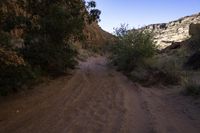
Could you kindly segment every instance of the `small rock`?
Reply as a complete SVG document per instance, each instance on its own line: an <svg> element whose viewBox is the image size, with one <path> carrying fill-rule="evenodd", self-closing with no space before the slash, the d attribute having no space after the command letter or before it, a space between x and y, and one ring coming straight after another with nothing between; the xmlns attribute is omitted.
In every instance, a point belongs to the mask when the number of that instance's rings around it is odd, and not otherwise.
<svg viewBox="0 0 200 133"><path fill-rule="evenodd" d="M19 113L21 111L17 110L16 109L16 113Z"/></svg>

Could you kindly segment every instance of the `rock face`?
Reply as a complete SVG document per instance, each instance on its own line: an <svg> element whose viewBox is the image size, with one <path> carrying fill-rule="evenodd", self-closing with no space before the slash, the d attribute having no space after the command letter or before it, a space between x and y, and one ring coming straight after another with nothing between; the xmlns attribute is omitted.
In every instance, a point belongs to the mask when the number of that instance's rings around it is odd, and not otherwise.
<svg viewBox="0 0 200 133"><path fill-rule="evenodd" d="M200 26L199 25L197 30L197 26L196 26L192 24L196 24L200 23L200 13L194 15L188 16L178 19L178 20L167 23L158 24L154 24L140 28L143 29L153 31L153 32L155 35L155 41L157 45L158 45L160 49L163 49L170 45L174 42L181 42L189 38L190 36L191 35L199 33ZM189 34L189 29L191 29L190 32Z"/></svg>
<svg viewBox="0 0 200 133"><path fill-rule="evenodd" d="M86 42L88 46L92 46L93 45L98 46L107 45L105 44L110 43L114 41L114 36L111 34L105 31L96 23L92 23L91 25L86 25L86 26L84 30L84 34L86 37Z"/></svg>
<svg viewBox="0 0 200 133"><path fill-rule="evenodd" d="M191 56L189 58L185 65L186 67L191 69L196 70L200 69L200 61L199 63L200 55L200 51L198 51Z"/></svg>
<svg viewBox="0 0 200 133"><path fill-rule="evenodd" d="M189 27L189 35L194 36L200 36L200 24L191 24Z"/></svg>

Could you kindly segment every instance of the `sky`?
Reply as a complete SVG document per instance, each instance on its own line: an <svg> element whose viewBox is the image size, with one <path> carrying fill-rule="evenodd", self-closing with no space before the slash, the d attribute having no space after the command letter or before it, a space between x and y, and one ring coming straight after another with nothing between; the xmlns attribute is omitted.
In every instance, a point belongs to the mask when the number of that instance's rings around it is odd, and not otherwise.
<svg viewBox="0 0 200 133"><path fill-rule="evenodd" d="M100 26L105 30L111 33L113 32L113 28L115 27L115 28L120 26L120 24L128 24L130 28L138 28L146 25L158 23L165 23L171 21L176 20L182 17L194 14L200 12L200 0L95 0L97 4L97 8L101 10L102 11L101 18Z"/></svg>

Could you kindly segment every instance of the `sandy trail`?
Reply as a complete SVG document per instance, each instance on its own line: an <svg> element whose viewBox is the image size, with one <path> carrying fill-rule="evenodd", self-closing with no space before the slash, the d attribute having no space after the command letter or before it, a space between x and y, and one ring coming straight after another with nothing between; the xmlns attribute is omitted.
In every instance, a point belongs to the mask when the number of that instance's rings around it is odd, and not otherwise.
<svg viewBox="0 0 200 133"><path fill-rule="evenodd" d="M80 67L71 78L67 77L63 77L47 84L41 85L27 94L23 94L5 99L4 101L0 103L0 133L200 133L200 109L188 103L190 101L184 102L182 98L165 94L162 90L153 88L143 88L129 81L126 77L110 68L107 67L105 58L101 57L93 57L88 59L86 62L80 63Z"/></svg>

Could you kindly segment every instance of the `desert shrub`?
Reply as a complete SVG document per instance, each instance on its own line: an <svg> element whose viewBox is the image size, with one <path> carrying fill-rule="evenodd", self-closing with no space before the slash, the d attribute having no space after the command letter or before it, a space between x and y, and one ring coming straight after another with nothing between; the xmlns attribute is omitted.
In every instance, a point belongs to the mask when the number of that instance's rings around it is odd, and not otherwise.
<svg viewBox="0 0 200 133"><path fill-rule="evenodd" d="M200 85L192 82L191 83L187 83L184 87L185 87L185 89L183 93L186 95L191 96L197 97L195 96L200 96Z"/></svg>
<svg viewBox="0 0 200 133"><path fill-rule="evenodd" d="M182 78L181 87L182 85L183 90L182 92L184 95L197 97L200 96L200 89L199 74L200 74L199 71L184 71Z"/></svg>
<svg viewBox="0 0 200 133"><path fill-rule="evenodd" d="M40 68L44 73L52 75L62 74L62 73L66 72L67 68L74 68L77 62L76 62L75 58L74 58L77 53L71 46L61 47L61 46L59 47L53 44L48 44L48 45L44 43L40 45L40 43L36 44L36 43L33 45L31 45L27 47L23 51L24 56L25 58L32 66Z"/></svg>
<svg viewBox="0 0 200 133"><path fill-rule="evenodd" d="M145 59L143 60L143 64L133 70L130 74L131 79L140 83L141 83L146 86L158 84L171 85L177 85L181 83L183 77L183 73L182 66L185 60L184 59L184 53L181 52L183 51L180 51L175 54L173 53L168 53L156 54L154 57Z"/></svg>
<svg viewBox="0 0 200 133"><path fill-rule="evenodd" d="M200 51L198 51L196 52L190 56L184 65L187 69L191 69L196 70L200 69L200 61L199 63L200 57Z"/></svg>
<svg viewBox="0 0 200 133"><path fill-rule="evenodd" d="M39 67L47 73L55 75L65 73L68 68L74 68L77 63L76 61L77 53L76 49L72 44L77 40L81 41L83 34L83 29L89 17L94 17L97 19L99 19L100 12L96 14L97 10L95 10L95 1L91 6L89 2L86 10L83 1L70 1L70 2L66 1L62 1L54 2L43 1L44 5L37 3L32 3L31 8L29 9L31 13L37 14L38 18L37 22L33 26L33 28L28 31L25 37L25 44L26 46L22 53L27 61L33 66ZM40 10L33 8L37 5ZM40 28L34 28L38 26ZM49 3L47 5L45 3ZM95 21L97 20L92 20Z"/></svg>
<svg viewBox="0 0 200 133"><path fill-rule="evenodd" d="M128 30L126 25L122 25L121 27L115 30L115 34L117 35L118 39L117 43L113 45L112 50L111 60L114 65L117 65L118 69L126 72L130 72L135 68L140 66L144 61L144 59L149 58L151 58L155 53L156 47L153 41L153 34L147 31L129 30Z"/></svg>
<svg viewBox="0 0 200 133"><path fill-rule="evenodd" d="M153 62L150 66L159 73L158 75L162 83L163 82L165 84L176 84L180 83L182 76L182 69L183 59L179 57L173 55L161 54L154 57L154 64Z"/></svg>
<svg viewBox="0 0 200 133"><path fill-rule="evenodd" d="M0 34L0 46L6 48L11 48L11 37L8 33L1 31Z"/></svg>
<svg viewBox="0 0 200 133"><path fill-rule="evenodd" d="M56 4L52 4L47 8L49 9L45 9L45 15L42 19L41 17L37 25L40 25L40 29L34 29L29 31L25 37L25 43L26 47L22 50L22 52L25 58L32 66L41 68L45 73L48 73L52 75L55 75L63 73L69 68L73 68L76 64L76 62L75 58L77 54L76 50L73 48L69 41L71 36L75 35L77 31L80 31L83 27L83 20L78 17L77 18L73 17L70 19L71 12L67 12L65 8L64 9L62 5Z"/></svg>
<svg viewBox="0 0 200 133"><path fill-rule="evenodd" d="M0 85L0 95L5 95L11 91L15 91L23 85L27 84L30 81L34 79L34 74L31 69L24 61L22 57L18 56L16 52L10 51L8 51L2 48L0 48Z"/></svg>
<svg viewBox="0 0 200 133"><path fill-rule="evenodd" d="M192 75L190 74L188 73L190 72L186 72L186 75L185 73L184 78L182 82L182 86L184 89L183 94L190 96L195 96L193 97L200 96L200 83L199 85L198 81L194 80Z"/></svg>
<svg viewBox="0 0 200 133"><path fill-rule="evenodd" d="M199 96L200 94L200 85L196 85L193 84L186 86L186 92L184 92L188 95L195 96Z"/></svg>
<svg viewBox="0 0 200 133"><path fill-rule="evenodd" d="M150 78L150 71L147 69L143 67L138 67L133 70L135 71L133 71L128 75L130 79L136 82L138 82L144 85L146 81L147 82Z"/></svg>
<svg viewBox="0 0 200 133"><path fill-rule="evenodd" d="M156 68L152 68L147 64L145 64L146 66L137 67L128 75L132 80L140 83L145 86L149 86L158 84L169 85L176 85L180 82L181 78L181 77L180 73L177 72L173 73L173 72L160 69Z"/></svg>
<svg viewBox="0 0 200 133"><path fill-rule="evenodd" d="M84 3L84 0L46 0L26 1L22 0L18 1L7 1L5 0L0 2L0 71L0 93L5 94L12 90L16 90L30 81L31 81L41 74L54 75L58 75L65 72L69 68L74 68L76 64L76 57L77 53L76 49L71 45L76 41L82 41L83 35L83 29L85 25L93 22L94 21L100 21L100 10L96 9L96 3L93 1L87 3L89 4ZM24 47L20 49L12 49L12 46L10 46L10 32L19 29L24 33L20 36L24 43ZM2 10L6 8L13 10ZM16 7L20 10L15 10Z"/></svg>

